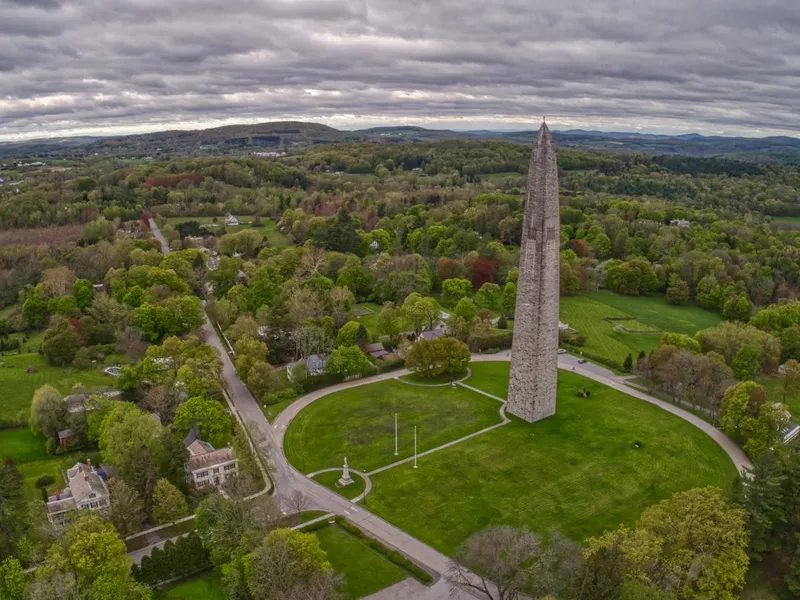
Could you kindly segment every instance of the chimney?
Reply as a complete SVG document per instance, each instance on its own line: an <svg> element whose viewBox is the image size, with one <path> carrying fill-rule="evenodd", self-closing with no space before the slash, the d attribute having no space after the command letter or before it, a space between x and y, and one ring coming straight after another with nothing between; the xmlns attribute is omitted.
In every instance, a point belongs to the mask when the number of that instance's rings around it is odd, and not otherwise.
<svg viewBox="0 0 800 600"><path fill-rule="evenodd" d="M61 498L61 496L59 488L56 488L55 491L55 495L56 501L59 501Z"/></svg>
<svg viewBox="0 0 800 600"><path fill-rule="evenodd" d="M82 473L83 472L83 468L82 465L79 465L78 469L78 473Z"/></svg>
<svg viewBox="0 0 800 600"><path fill-rule="evenodd" d="M89 472L93 472L93 470L92 463L90 458L87 458L87 467Z"/></svg>

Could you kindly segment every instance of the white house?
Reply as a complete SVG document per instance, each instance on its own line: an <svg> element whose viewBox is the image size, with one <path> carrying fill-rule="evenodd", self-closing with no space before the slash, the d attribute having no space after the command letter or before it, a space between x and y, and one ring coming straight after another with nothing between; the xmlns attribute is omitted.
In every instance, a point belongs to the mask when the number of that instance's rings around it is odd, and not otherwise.
<svg viewBox="0 0 800 600"><path fill-rule="evenodd" d="M90 459L85 463L78 462L66 472L65 479L67 486L62 490L56 489L53 496L48 497L47 506L48 519L52 522L58 524L64 523L69 517L70 512L76 510L97 510L108 506L110 501L110 494L106 481L107 477L104 471L93 467Z"/></svg>
<svg viewBox="0 0 800 600"><path fill-rule="evenodd" d="M235 216L229 213L230 214L227 214L224 220L224 225L229 226L236 226L240 224L240 223L239 219Z"/></svg>
<svg viewBox="0 0 800 600"><path fill-rule="evenodd" d="M691 226L691 222L685 219L673 219L670 221L670 225L686 228L690 228Z"/></svg>
<svg viewBox="0 0 800 600"><path fill-rule="evenodd" d="M190 485L195 488L199 488L205 485L211 485L216 487L238 474L238 461L231 447L216 449L209 443L197 438L197 429L193 427L184 442L189 453L189 459L186 467Z"/></svg>

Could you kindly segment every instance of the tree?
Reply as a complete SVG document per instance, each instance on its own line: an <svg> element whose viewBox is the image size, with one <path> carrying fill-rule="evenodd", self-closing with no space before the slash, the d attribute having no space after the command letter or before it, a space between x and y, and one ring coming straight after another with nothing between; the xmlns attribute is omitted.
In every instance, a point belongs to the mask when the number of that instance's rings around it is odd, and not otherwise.
<svg viewBox="0 0 800 600"><path fill-rule="evenodd" d="M637 296L651 293L657 290L659 286L658 278L652 265L646 258L638 257L626 262L610 261L606 269L606 282L609 289L621 294Z"/></svg>
<svg viewBox="0 0 800 600"><path fill-rule="evenodd" d="M785 403L787 396L792 397L800 394L800 364L795 359L789 359L783 366L783 371L780 377L782 398Z"/></svg>
<svg viewBox="0 0 800 600"><path fill-rule="evenodd" d="M100 427L99 444L104 460L115 467L119 476L138 492L144 504L145 512L149 513L152 503L152 493L159 475L159 469L164 456L163 435L163 428L156 417L139 409L130 403L119 402L113 404L104 415Z"/></svg>
<svg viewBox="0 0 800 600"><path fill-rule="evenodd" d="M749 320L752 309L752 305L746 294L742 293L737 296L732 297L725 301L723 309L723 316L726 320L731 321L747 322Z"/></svg>
<svg viewBox="0 0 800 600"><path fill-rule="evenodd" d="M22 600L27 582L27 577L19 560L14 557L8 557L0 563L0 598L3 600Z"/></svg>
<svg viewBox="0 0 800 600"><path fill-rule="evenodd" d="M548 594L557 594L571 586L580 564L580 547L556 532L550 532L548 545L536 534L509 526L494 526L474 534L468 538L456 555L458 562L452 562L447 573L447 578L455 587L484 594L492 600L516 600L526 593L534 592L534 597L539 598Z"/></svg>
<svg viewBox="0 0 800 600"><path fill-rule="evenodd" d="M63 296L69 294L72 289L77 278L72 270L65 266L61 266L45 270L42 275L42 288L45 294L50 297L54 297Z"/></svg>
<svg viewBox="0 0 800 600"><path fill-rule="evenodd" d="M373 366L359 348L355 346L347 346L338 348L331 352L325 367L325 371L330 374L339 375L346 377L363 373Z"/></svg>
<svg viewBox="0 0 800 600"><path fill-rule="evenodd" d="M236 319L235 323L228 328L226 332L226 335L231 342L235 344L237 341L246 336L257 339L259 334L259 324L251 315L247 314L248 315L241 315Z"/></svg>
<svg viewBox="0 0 800 600"><path fill-rule="evenodd" d="M48 437L57 439L58 431L64 429L68 416L67 406L58 390L48 384L40 387L34 392L29 420L29 426L35 434L41 433Z"/></svg>
<svg viewBox="0 0 800 600"><path fill-rule="evenodd" d="M193 426L197 426L202 439L211 443L214 447L219 448L227 446L231 440L231 418L220 402L202 397L193 397L182 403L177 409L173 425L181 435L186 435Z"/></svg>
<svg viewBox="0 0 800 600"><path fill-rule="evenodd" d="M439 317L441 311L435 299L421 296L419 293L413 292L407 296L403 303L402 308L403 314L406 320L413 329L417 333L423 329L432 327L433 322Z"/></svg>
<svg viewBox="0 0 800 600"><path fill-rule="evenodd" d="M761 348L755 344L744 344L738 351L731 365L734 374L741 380L748 380L753 378L761 371L762 353Z"/></svg>
<svg viewBox="0 0 800 600"><path fill-rule="evenodd" d="M672 275L670 279L670 284L666 291L667 299L668 297L670 303L676 305L684 305L690 300L690 289L685 280L681 279L676 275Z"/></svg>
<svg viewBox="0 0 800 600"><path fill-rule="evenodd" d="M502 289L496 284L487 282L482 285L476 294L475 298L477 303L492 310L493 310L499 307L502 301Z"/></svg>
<svg viewBox="0 0 800 600"><path fill-rule="evenodd" d="M378 316L377 326L377 330L380 335L384 335L389 337L390 344L395 345L402 330L402 321L400 312L391 301L384 303Z"/></svg>
<svg viewBox="0 0 800 600"><path fill-rule="evenodd" d="M110 501L109 518L121 536L125 536L138 532L145 517L143 504L141 498L136 490L132 488L122 479L116 477L109 480Z"/></svg>
<svg viewBox="0 0 800 600"><path fill-rule="evenodd" d="M49 549L45 561L40 565L28 590L29 597L38 599L53 597L53 590L62 590L58 597L83 598L90 600L148 600L151 596L149 588L134 581L130 572L130 565L125 544L111 524L104 521L97 515L85 515L76 519L66 527L63 534Z"/></svg>
<svg viewBox="0 0 800 600"><path fill-rule="evenodd" d="M336 580L333 569L327 559L325 551L321 549L318 538L314 534L304 533L283 528L271 532L255 550L245 558L244 573L248 588L253 597L265 600L283 600L300 598L300 593L314 590L313 595L306 596L314 600L323 600L335 597Z"/></svg>
<svg viewBox="0 0 800 600"><path fill-rule="evenodd" d="M746 513L725 498L721 490L712 486L675 493L672 497L646 509L633 531L623 528L586 541L588 553L597 553L601 547L610 550L618 543L625 557L625 580L638 582L654 593L633 596L637 598L661 597L658 592L673 592L680 598L707 598L711 600L732 600L743 585L749 562L746 551L748 540Z"/></svg>
<svg viewBox="0 0 800 600"><path fill-rule="evenodd" d="M631 353L628 353L623 363L623 370L627 372L628 372L632 371L633 365L633 359Z"/></svg>
<svg viewBox="0 0 800 600"><path fill-rule="evenodd" d="M42 351L44 355L50 363L61 366L68 366L74 359L78 349L81 345L81 339L73 326L65 319L57 319L54 324L45 331L42 346Z"/></svg>
<svg viewBox="0 0 800 600"><path fill-rule="evenodd" d="M406 360L406 367L424 377L434 377L445 374L450 375L456 375L464 372L471 358L471 354L467 345L454 338L445 337L431 340L422 339L413 344L408 353Z"/></svg>
<svg viewBox="0 0 800 600"><path fill-rule="evenodd" d="M47 316L47 301L38 285L26 298L22 306L22 314L26 321L31 327L38 328L42 326Z"/></svg>
<svg viewBox="0 0 800 600"><path fill-rule="evenodd" d="M342 326L337 333L337 343L339 347L356 346L359 328L362 325L356 321L349 321Z"/></svg>
<svg viewBox="0 0 800 600"><path fill-rule="evenodd" d="M472 291L472 285L470 281L464 278L453 278L442 281L441 285L442 289L442 298L446 303L455 304L460 300L470 296Z"/></svg>
<svg viewBox="0 0 800 600"><path fill-rule="evenodd" d="M584 551L584 565L580 576L581 580L579 589L578 600L620 600L622 592L626 562L622 546L621 536L617 535L615 539L605 540L603 544L591 545Z"/></svg>
<svg viewBox="0 0 800 600"><path fill-rule="evenodd" d="M91 306L94 299L94 290L92 282L87 279L78 279L74 284L72 290L72 294L75 299L77 307L84 310Z"/></svg>
<svg viewBox="0 0 800 600"><path fill-rule="evenodd" d="M163 478L158 480L155 486L153 494L153 516L157 524L172 523L178 519L189 514L189 507L185 497L175 486L166 479Z"/></svg>
<svg viewBox="0 0 800 600"><path fill-rule="evenodd" d="M478 312L477 308L472 300L468 298L461 298L453 310L452 313L468 322L474 321Z"/></svg>
<svg viewBox="0 0 800 600"><path fill-rule="evenodd" d="M513 316L515 311L517 292L517 287L515 283L508 281L503 288L502 307L506 314Z"/></svg>

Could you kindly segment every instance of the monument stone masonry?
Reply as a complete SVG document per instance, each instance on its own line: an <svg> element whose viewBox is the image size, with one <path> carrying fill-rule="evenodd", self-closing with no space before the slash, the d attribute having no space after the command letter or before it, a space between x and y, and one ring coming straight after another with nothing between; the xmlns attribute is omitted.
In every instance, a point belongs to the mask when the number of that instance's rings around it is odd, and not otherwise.
<svg viewBox="0 0 800 600"><path fill-rule="evenodd" d="M533 422L554 415L556 406L557 368L558 350L560 231L557 160L550 131L543 121L533 150L529 173L522 236L507 407L507 411L529 422Z"/></svg>

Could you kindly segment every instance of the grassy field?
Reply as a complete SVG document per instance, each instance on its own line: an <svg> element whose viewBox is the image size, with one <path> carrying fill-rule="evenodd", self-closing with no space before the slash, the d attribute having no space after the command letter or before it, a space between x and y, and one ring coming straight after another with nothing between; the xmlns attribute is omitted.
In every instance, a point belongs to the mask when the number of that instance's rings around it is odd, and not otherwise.
<svg viewBox="0 0 800 600"><path fill-rule="evenodd" d="M371 336L372 335L378 336L377 327L378 318L381 308L377 303L364 302L356 305L352 311L356 321L363 324Z"/></svg>
<svg viewBox="0 0 800 600"><path fill-rule="evenodd" d="M409 572L391 562L377 551L371 548L358 538L337 525L330 525L315 532L334 569L343 575L345 580L344 593L347 598L356 599L372 594L411 576Z"/></svg>
<svg viewBox="0 0 800 600"><path fill-rule="evenodd" d="M262 225L256 227L251 225L251 221L252 217L246 216L239 216L241 225L235 226L225 226L226 233L232 233L237 232L243 229L254 229L266 237L271 245L278 248L282 248L288 246L286 236L281 233L277 230L277 223L265 217L262 218ZM224 217L217 217L217 225L213 221L214 217L202 216L183 216L181 217L169 217L166 219L169 224L174 225L184 222L191 221L196 221L201 224L206 226L209 230L213 232L214 226L223 226Z"/></svg>
<svg viewBox="0 0 800 600"><path fill-rule="evenodd" d="M762 386L768 391L770 399L776 402L782 402L786 404L794 418L800 420L800 394L788 395L784 399L779 376L763 376L757 379L757 383Z"/></svg>
<svg viewBox="0 0 800 600"><path fill-rule="evenodd" d="M327 552L327 558L337 572L341 573L344 577L343 593L346 598L354 600L372 594L411 576L406 570L394 564L355 536L336 525L330 525L315 532L323 549ZM157 600L226 600L228 596L220 578L215 571L210 570L157 590L153 597Z"/></svg>
<svg viewBox="0 0 800 600"><path fill-rule="evenodd" d="M493 524L513 524L543 533L554 528L578 541L624 524L632 525L645 508L677 491L710 484L728 488L736 475L736 468L721 448L702 431L663 410L569 372L559 372L558 413L552 418L531 425L515 419L508 425L420 459L418 470L407 464L373 476L374 488L368 499L370 510L447 554L453 554L470 534ZM494 394L505 395L508 363L474 363L472 384ZM587 400L576 395L584 386L593 392Z"/></svg>
<svg viewBox="0 0 800 600"><path fill-rule="evenodd" d="M91 370L80 370L56 367L49 364L37 354L24 354L0 357L0 416L8 418L12 417L20 410L28 411L34 391L39 387L46 384L52 385L64 394L68 394L76 383L81 383L87 387L102 386L114 387L115 379L103 373L101 369ZM28 367L35 367L37 372L30 374L25 373Z"/></svg>
<svg viewBox="0 0 800 600"><path fill-rule="evenodd" d="M608 305L634 317L639 321L650 326L666 331L693 335L699 330L715 326L722 322L721 314L695 306L677 306L670 304L666 297L638 297L618 295L607 291L599 291L585 295L590 298Z"/></svg>
<svg viewBox="0 0 800 600"><path fill-rule="evenodd" d="M663 331L692 334L699 330L716 325L722 320L719 314L692 306L679 307L671 305L663 297L626 297L602 291L583 295L561 298L561 320L588 337L584 348L587 353L599 355L622 363L629 352L635 360L640 351L649 352L657 345ZM618 330L617 325L636 332ZM622 317L630 317L625 320L616 320ZM610 317L615 320L605 320Z"/></svg>
<svg viewBox="0 0 800 600"><path fill-rule="evenodd" d="M153 597L157 600L227 600L228 596L225 588L215 570L210 570L167 586L156 591Z"/></svg>
<svg viewBox="0 0 800 600"><path fill-rule="evenodd" d="M420 452L499 422L498 403L480 394L461 388L415 386L392 380L388 380L334 393L318 400L303 410L292 422L286 434L284 446L286 456L293 465L304 472L311 472L330 467L341 467L345 455L351 467L365 472L400 459L413 455L413 425L418 426L418 448ZM394 413L398 413L399 431L399 456L394 456Z"/></svg>
<svg viewBox="0 0 800 600"><path fill-rule="evenodd" d="M351 473L351 478L355 481L351 485L341 488L336 486L336 482L341 478L342 470L337 470L318 474L313 479L337 493L348 499L352 499L363 493L365 486L365 482L362 477L355 473Z"/></svg>
<svg viewBox="0 0 800 600"><path fill-rule="evenodd" d="M45 437L35 435L26 428L0 430L0 458L10 457L14 459L24 480L26 497L30 500L37 500L41 497L39 491L35 486L36 481L41 475L50 474L56 482L48 488L51 492L55 486L63 487L62 471L72 466L78 461L85 461L88 456L96 463L97 457L95 453L86 451L69 453L64 455L51 457L45 451Z"/></svg>

